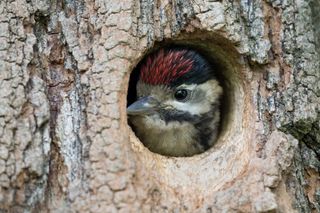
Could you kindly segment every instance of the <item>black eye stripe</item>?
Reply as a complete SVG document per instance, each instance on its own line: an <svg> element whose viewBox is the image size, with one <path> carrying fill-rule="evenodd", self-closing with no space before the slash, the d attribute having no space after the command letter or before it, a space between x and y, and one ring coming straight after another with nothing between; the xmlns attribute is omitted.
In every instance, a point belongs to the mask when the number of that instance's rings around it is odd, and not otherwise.
<svg viewBox="0 0 320 213"><path fill-rule="evenodd" d="M193 115L188 112L179 110L160 110L160 114L162 119L167 123L174 121L181 122L185 121L188 122L193 122L197 123L197 121L202 119L201 116L203 115Z"/></svg>

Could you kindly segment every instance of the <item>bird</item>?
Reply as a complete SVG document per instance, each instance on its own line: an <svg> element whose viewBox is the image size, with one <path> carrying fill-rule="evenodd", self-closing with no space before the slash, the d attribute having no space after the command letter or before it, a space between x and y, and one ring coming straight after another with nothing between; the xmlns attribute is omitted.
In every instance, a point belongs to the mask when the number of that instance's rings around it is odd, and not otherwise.
<svg viewBox="0 0 320 213"><path fill-rule="evenodd" d="M223 90L217 77L217 70L208 59L197 50L187 47L173 46L160 48L146 56L137 67L139 75L136 85L136 92L137 96L136 100L127 107L127 112L129 123L136 135L145 146L152 152L167 156L176 157L189 157L203 152L207 150L214 144L218 137L220 122L220 109Z"/></svg>

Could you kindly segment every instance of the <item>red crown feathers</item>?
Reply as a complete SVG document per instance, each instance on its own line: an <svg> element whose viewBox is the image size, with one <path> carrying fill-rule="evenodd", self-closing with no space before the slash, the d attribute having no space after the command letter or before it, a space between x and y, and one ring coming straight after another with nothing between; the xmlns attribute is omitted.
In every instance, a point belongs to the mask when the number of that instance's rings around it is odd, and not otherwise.
<svg viewBox="0 0 320 213"><path fill-rule="evenodd" d="M156 85L161 84L169 84L173 81L180 77L189 72L192 68L193 63L191 58L187 56L188 50L167 50L161 49L154 54L150 55L142 65L140 72L140 79L144 82L148 84Z"/></svg>

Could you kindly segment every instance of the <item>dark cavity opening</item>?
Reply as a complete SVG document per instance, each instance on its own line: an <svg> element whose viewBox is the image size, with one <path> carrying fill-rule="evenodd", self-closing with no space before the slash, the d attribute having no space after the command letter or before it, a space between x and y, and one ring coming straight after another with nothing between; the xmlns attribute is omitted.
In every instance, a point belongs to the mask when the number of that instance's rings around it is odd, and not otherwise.
<svg viewBox="0 0 320 213"><path fill-rule="evenodd" d="M159 48L176 47L186 47L196 51L207 60L216 71L215 73L216 77L220 84L223 89L223 95L222 95L219 108L220 112L220 121L217 139L209 148L213 147L219 140L219 135L226 130L231 117L232 117L230 111L232 110L231 103L234 98L234 94L233 94L235 90L233 80L237 78L234 73L231 69L232 65L228 64L228 60L222 59L227 56L224 52L223 48L218 45L212 44L215 42L196 39L194 40L166 41L160 44L155 44L155 47L145 54L145 58L151 53L158 50ZM137 91L136 86L139 79L141 64L144 58L143 58L133 70L130 76L128 91L127 96L127 106L129 106L137 100ZM128 123L131 127L138 137L144 145L144 141L137 135L135 127L131 124L129 119ZM168 156L174 156L173 154ZM207 151L207 149L203 151Z"/></svg>

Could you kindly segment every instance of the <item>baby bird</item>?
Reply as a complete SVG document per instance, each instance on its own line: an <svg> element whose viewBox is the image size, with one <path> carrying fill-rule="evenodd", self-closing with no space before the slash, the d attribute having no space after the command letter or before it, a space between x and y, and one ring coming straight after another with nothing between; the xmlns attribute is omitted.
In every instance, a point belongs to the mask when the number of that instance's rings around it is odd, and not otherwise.
<svg viewBox="0 0 320 213"><path fill-rule="evenodd" d="M220 120L220 103L223 90L216 77L214 68L204 56L192 49L183 47L162 48L148 55L141 63L139 67L140 73L136 88L138 99L127 108L127 112L131 125L137 136L147 148L153 152L168 156L182 157L183 156L191 156L203 152L212 146L217 138Z"/></svg>

